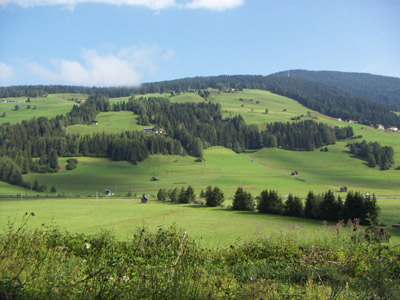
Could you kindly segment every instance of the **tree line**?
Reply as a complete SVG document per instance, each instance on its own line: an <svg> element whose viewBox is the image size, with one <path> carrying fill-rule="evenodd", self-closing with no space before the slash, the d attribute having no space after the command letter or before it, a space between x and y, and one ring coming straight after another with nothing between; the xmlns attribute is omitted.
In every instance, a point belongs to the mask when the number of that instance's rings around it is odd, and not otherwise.
<svg viewBox="0 0 400 300"><path fill-rule="evenodd" d="M375 195L363 194L359 192L348 192L343 202L342 196L336 197L332 191L328 191L319 195L315 195L312 191L309 192L304 203L298 196L288 195L285 202L276 190L263 190L255 199L250 193L245 191L242 187L238 187L233 198L232 205L232 210L247 211L256 211L260 213L281 215L330 221L349 220L353 220L357 219L363 224L367 224L371 222L377 223L380 209L377 203ZM196 198L193 187L188 186L186 190L183 186L180 190L178 188L168 189L160 188L157 195L157 199L161 201L168 201L182 204L195 202ZM202 190L200 194L200 198L205 198L205 205L211 207L221 206L224 201L224 193L217 187L208 186L205 192Z"/></svg>
<svg viewBox="0 0 400 300"><path fill-rule="evenodd" d="M393 164L395 163L394 158L394 149L390 146L383 146L377 142L371 142L367 143L364 139L361 143L352 143L347 145L350 147L350 153L358 156L363 158L363 159L367 160L368 166L372 168L379 166L381 170L386 170L390 169Z"/></svg>

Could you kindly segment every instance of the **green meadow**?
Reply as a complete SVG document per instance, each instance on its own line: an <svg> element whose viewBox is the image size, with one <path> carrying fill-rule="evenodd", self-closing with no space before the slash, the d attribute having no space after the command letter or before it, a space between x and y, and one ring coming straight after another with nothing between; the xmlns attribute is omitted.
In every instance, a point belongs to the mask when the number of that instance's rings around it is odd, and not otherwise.
<svg viewBox="0 0 400 300"><path fill-rule="evenodd" d="M255 238L285 231L297 232L299 236L306 240L311 236L316 236L324 229L320 221L307 219L255 213L234 211L228 208L210 208L197 204L186 205L165 203L155 200L145 204L140 204L140 199L132 198L93 198L47 199L34 199L0 200L0 225L1 231L6 229L8 221L14 222L17 227L25 212L35 212L35 217L31 218L28 225L31 229L43 226L55 226L63 230L91 234L98 233L104 230L111 230L118 238L127 240L137 228L145 227L154 230L160 227L167 227L174 225L185 229L190 237L195 238L201 245L216 247L229 245L238 241L254 240ZM389 226L399 221L400 211L399 199L379 199L378 202L382 210L380 221L388 225L387 229L392 238L392 243L400 243L400 230Z"/></svg>
<svg viewBox="0 0 400 300"><path fill-rule="evenodd" d="M67 100L73 98L87 97L87 95L79 94L50 94L46 97L42 97L30 98L31 102L30 103L26 102L27 97L9 98L3 98L9 101L11 99L16 101L15 103L11 102L4 103L0 103L0 115L6 112L6 117L0 117L0 124L9 122L11 124L34 118L43 117L51 118L63 114L69 113L76 102ZM16 105L20 106L19 110L15 110ZM25 100L25 103L19 103L17 102ZM35 105L37 109L33 109ZM31 108L28 109L29 104Z"/></svg>
<svg viewBox="0 0 400 300"><path fill-rule="evenodd" d="M101 112L97 117L98 125L94 125L78 124L67 127L67 132L71 134L87 134L107 132L108 133L119 133L123 131L143 130L141 129L146 127L137 124L137 116L129 111L124 111L120 112Z"/></svg>
<svg viewBox="0 0 400 300"><path fill-rule="evenodd" d="M209 185L217 185L225 192L228 197L232 196L238 186L242 186L254 194L258 194L264 189L276 189L283 195L291 193L304 197L309 190L319 193L329 190L338 191L342 186L346 186L350 190L374 193L381 197L393 197L400 196L400 180L399 171L395 170L382 171L368 168L362 160L352 158L342 143L328 147L330 152L292 152L279 149L268 148L253 152L237 154L231 150L220 147L212 147L204 151L204 162L195 162L195 157L185 156L174 156L160 155L152 156L137 165L126 162L115 162L105 158L78 157L79 163L77 169L70 171L65 169L67 158L59 158L61 168L58 173L39 174L31 173L24 176L24 180L32 182L36 179L41 183L45 183L49 188L54 185L60 194L85 196L103 193L105 189L111 189L116 195L123 196L130 192L155 194L159 188L172 188L192 185L198 193ZM10 187L8 191L13 194L22 191L20 187ZM291 176L292 170L297 170L300 176ZM150 181L153 176L157 177L160 181ZM26 193L33 194L32 190Z"/></svg>

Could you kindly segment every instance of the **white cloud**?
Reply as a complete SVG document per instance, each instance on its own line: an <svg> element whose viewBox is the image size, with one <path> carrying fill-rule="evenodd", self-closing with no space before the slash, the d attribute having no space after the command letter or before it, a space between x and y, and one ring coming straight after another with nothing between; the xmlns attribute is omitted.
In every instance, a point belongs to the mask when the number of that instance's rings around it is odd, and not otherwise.
<svg viewBox="0 0 400 300"><path fill-rule="evenodd" d="M235 8L243 4L245 0L193 0L193 1L187 4L186 3L186 7L193 9L198 9L200 8L205 9L222 11Z"/></svg>
<svg viewBox="0 0 400 300"><path fill-rule="evenodd" d="M164 53L162 57L164 60L169 61L175 58L176 56L176 52L172 49L170 49Z"/></svg>
<svg viewBox="0 0 400 300"><path fill-rule="evenodd" d="M4 85L8 83L10 79L14 76L15 73L14 68L2 62L0 62L0 85Z"/></svg>
<svg viewBox="0 0 400 300"><path fill-rule="evenodd" d="M102 3L114 5L120 5L143 6L154 10L158 10L167 8L172 7L177 5L175 0L0 0L0 5L16 4L22 7L40 6L53 5L61 5L66 6L72 8L81 3Z"/></svg>
<svg viewBox="0 0 400 300"><path fill-rule="evenodd" d="M157 53L157 48L146 46L135 48L125 48L114 54L101 55L96 50L87 50L83 51L81 61L75 61L62 59L52 60L53 71L35 62L28 65L29 70L40 79L52 84L66 84L92 86L139 86L144 73L154 73L156 70L155 57Z"/></svg>
<svg viewBox="0 0 400 300"><path fill-rule="evenodd" d="M178 0L179 4L174 0L0 0L0 6L3 6L13 4L23 7L58 5L64 6L69 9L73 9L77 5L81 3L101 3L122 6L120 5L141 6L157 11L168 8L175 7L179 8L184 7L192 9L205 9L223 11L229 9L235 8L243 4L245 0Z"/></svg>

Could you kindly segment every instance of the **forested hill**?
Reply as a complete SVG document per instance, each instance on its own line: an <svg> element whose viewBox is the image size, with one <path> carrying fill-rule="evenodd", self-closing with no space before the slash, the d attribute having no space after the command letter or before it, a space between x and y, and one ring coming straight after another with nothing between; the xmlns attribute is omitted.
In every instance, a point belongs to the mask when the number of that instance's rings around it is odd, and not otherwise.
<svg viewBox="0 0 400 300"><path fill-rule="evenodd" d="M290 70L277 73L272 75L277 76L292 77L304 79L320 83L346 91L360 97L377 102L395 106L400 109L400 78L376 75L364 73L336 72L338 71L319 71L297 70Z"/></svg>
<svg viewBox="0 0 400 300"><path fill-rule="evenodd" d="M297 77L289 77L273 75L268 76L254 75L224 75L222 76L185 78L176 80L151 83L145 83L136 88L112 87L107 88L60 86L17 86L0 88L0 97L6 97L25 96L30 97L43 96L49 93L78 93L102 95L110 97L118 97L150 93L161 93L200 92L205 89L211 88L223 91L241 90L246 88L268 90L274 93L291 98L309 108L333 117L357 121L362 124L369 125L381 124L385 126L400 126L400 117L392 112L393 107L383 103L377 103L337 88L326 85L318 82Z"/></svg>

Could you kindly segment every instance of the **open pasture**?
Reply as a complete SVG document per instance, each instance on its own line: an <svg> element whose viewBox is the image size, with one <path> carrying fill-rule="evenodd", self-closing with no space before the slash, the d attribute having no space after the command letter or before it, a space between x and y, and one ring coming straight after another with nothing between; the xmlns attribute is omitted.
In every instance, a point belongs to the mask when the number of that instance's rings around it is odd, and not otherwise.
<svg viewBox="0 0 400 300"><path fill-rule="evenodd" d="M263 189L275 189L284 196L290 193L303 197L311 190L318 194L330 190L337 192L341 186L346 186L350 190L374 193L379 197L395 197L400 196L400 177L397 170L382 171L368 168L362 160L352 158L342 143L337 144L329 147L329 152L291 152L279 149L267 148L256 152L237 154L231 150L220 147L213 147L204 151L205 162L197 163L194 157L155 155L136 165L126 162L116 162L103 158L78 157L79 163L77 169L71 171L65 170L66 158L60 158L60 172L51 174L39 174L31 173L24 176L24 180L32 182L36 179L42 184L46 184L49 190L54 184L59 194L70 196L85 196L105 193L105 189L111 189L117 196L124 196L130 191L139 195L143 193L155 195L159 188L179 188L193 185L197 194L209 185L218 185L229 199L233 196L238 186L242 186L254 195L258 195ZM37 194L35 192L4 184L8 187L7 191L0 194L16 194L23 190L24 193ZM293 170L299 171L299 176L290 176ZM154 175L160 181L150 181Z"/></svg>
<svg viewBox="0 0 400 300"><path fill-rule="evenodd" d="M320 221L307 219L255 213L234 211L227 208L210 208L195 204L182 205L152 201L146 204L141 204L140 199L102 198L73 198L67 199L0 200L0 230L4 232L8 221L16 221L15 225L18 226L25 212L34 212L36 216L30 219L28 228L37 228L41 226L55 226L73 232L92 234L105 230L112 230L118 238L126 240L138 228L145 226L154 231L161 226L165 228L174 225L186 229L189 236L197 240L201 245L214 247L230 245L238 240L243 241L252 240L261 236L291 231L307 240L310 236L316 237L325 230L331 230L322 226ZM400 211L396 200L383 199L378 201L382 209L380 221L389 225L398 218ZM400 243L400 230L388 226L387 229L392 237L392 243Z"/></svg>
<svg viewBox="0 0 400 300"><path fill-rule="evenodd" d="M50 118L70 112L73 106L76 102L67 100L73 98L87 97L87 95L79 94L50 94L46 97L30 98L31 102L30 103L26 102L29 97L20 97L4 98L9 101L11 99L17 101L15 102L0 103L0 115L6 112L6 117L0 118L0 124L8 122L12 124L33 118L44 117ZM15 110L15 105L19 105L19 110ZM19 101L26 101L23 103L19 103ZM31 108L26 108L30 105ZM35 105L37 109L34 109Z"/></svg>
<svg viewBox="0 0 400 300"><path fill-rule="evenodd" d="M135 115L130 111L122 111L118 112L100 112L96 119L99 125L94 125L78 124L67 127L67 132L71 134L85 134L100 133L104 132L109 133L119 133L124 131L128 131L141 130L147 126L137 125L137 115Z"/></svg>

